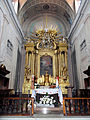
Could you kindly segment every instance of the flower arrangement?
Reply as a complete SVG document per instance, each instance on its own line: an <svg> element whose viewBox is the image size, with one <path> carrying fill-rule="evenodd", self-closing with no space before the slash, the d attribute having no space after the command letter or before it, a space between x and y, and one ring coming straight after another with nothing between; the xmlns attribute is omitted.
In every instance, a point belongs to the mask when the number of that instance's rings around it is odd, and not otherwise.
<svg viewBox="0 0 90 120"><path fill-rule="evenodd" d="M42 104L46 104L51 105L55 103L56 101L56 99L55 101L53 97L45 96L41 98L40 97L40 102L38 103Z"/></svg>

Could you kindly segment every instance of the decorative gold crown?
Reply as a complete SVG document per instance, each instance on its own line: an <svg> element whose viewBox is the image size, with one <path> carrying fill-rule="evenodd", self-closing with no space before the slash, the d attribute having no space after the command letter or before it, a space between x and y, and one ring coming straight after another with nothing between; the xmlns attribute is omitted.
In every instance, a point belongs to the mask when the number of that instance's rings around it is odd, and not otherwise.
<svg viewBox="0 0 90 120"><path fill-rule="evenodd" d="M57 28L57 26L50 25L52 26L48 27L50 26L47 26L47 16L46 19L46 23L45 28L42 24L39 28L36 28L36 30L33 34L32 32L29 38L26 38L27 42L28 44L28 42L32 42L36 45L37 49L56 49L56 44L61 41L65 40L63 36L62 37L61 33Z"/></svg>

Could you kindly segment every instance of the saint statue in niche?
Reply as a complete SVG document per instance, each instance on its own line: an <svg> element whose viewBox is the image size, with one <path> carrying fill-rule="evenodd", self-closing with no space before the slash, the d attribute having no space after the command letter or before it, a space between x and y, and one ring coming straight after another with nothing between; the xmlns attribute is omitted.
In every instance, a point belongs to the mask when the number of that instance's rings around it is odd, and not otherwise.
<svg viewBox="0 0 90 120"><path fill-rule="evenodd" d="M48 55L46 56L42 56L40 59L40 76L41 76L46 74L46 70L47 71L49 75L53 76L53 66L52 57Z"/></svg>

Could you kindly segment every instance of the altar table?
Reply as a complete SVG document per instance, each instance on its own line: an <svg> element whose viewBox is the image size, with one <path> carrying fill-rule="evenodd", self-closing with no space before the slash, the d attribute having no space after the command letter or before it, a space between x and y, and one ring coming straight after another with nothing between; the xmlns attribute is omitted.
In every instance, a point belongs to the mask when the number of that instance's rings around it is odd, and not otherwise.
<svg viewBox="0 0 90 120"><path fill-rule="evenodd" d="M45 89L34 89L32 92L32 97L35 97L36 95L36 93L42 94L46 94L47 93L53 95L54 94L58 94L59 100L62 105L63 103L63 97L61 89L61 86L58 90L58 88L51 89L53 88Z"/></svg>
<svg viewBox="0 0 90 120"><path fill-rule="evenodd" d="M41 94L46 94L46 93L50 94L54 94L58 93L58 89L53 89L49 88L51 89L35 89L35 92Z"/></svg>

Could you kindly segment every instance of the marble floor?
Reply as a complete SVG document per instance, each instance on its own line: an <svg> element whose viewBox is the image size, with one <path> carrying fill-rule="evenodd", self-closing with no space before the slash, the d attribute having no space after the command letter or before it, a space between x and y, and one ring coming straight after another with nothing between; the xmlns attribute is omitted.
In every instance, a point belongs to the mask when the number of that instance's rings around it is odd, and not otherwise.
<svg viewBox="0 0 90 120"><path fill-rule="evenodd" d="M90 120L90 116L64 116L63 113L62 107L58 108L53 108L55 109L49 108L46 110L46 108L41 108L37 107L39 108L34 109L34 115L32 116L2 116L1 115L0 120L48 120L46 119L51 120Z"/></svg>
<svg viewBox="0 0 90 120"><path fill-rule="evenodd" d="M57 115L56 117L56 114L51 115L51 114L46 115L48 116L37 114L39 115L34 115L33 117L27 116L4 116L0 117L0 120L48 120L46 119L51 120L90 120L90 116L77 116L79 117L75 116L69 116Z"/></svg>

